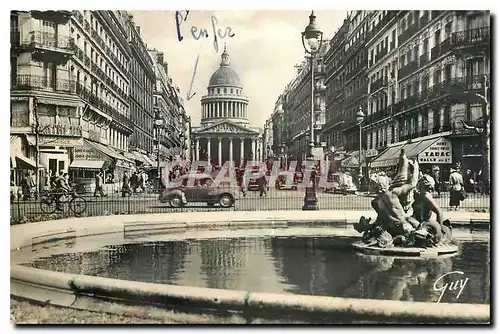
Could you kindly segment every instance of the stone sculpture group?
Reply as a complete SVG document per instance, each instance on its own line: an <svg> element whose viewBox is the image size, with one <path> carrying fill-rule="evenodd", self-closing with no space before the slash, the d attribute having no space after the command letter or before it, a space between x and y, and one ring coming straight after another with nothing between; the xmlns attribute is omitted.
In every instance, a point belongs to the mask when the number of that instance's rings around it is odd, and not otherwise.
<svg viewBox="0 0 500 334"><path fill-rule="evenodd" d="M451 224L449 220L444 220L443 213L432 197L435 181L431 176L420 173L418 161L409 161L404 150L402 150L398 161L398 174L391 183L388 177L384 175L378 176L377 181L378 193L371 205L378 215L374 222L362 216L358 224L354 224L354 228L363 235L363 243L367 246L384 248L397 247L416 247L427 248L448 245L452 239ZM436 218L432 220L432 213L436 213Z"/></svg>

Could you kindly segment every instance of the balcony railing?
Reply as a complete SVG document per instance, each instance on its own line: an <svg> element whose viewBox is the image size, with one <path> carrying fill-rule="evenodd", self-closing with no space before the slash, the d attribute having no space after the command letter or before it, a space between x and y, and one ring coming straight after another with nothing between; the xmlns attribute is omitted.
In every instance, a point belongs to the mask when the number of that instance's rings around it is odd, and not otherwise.
<svg viewBox="0 0 500 334"><path fill-rule="evenodd" d="M91 32L91 28L90 23L86 20L84 20L84 28L87 33L90 33Z"/></svg>
<svg viewBox="0 0 500 334"><path fill-rule="evenodd" d="M58 78L54 81L44 76L32 75L17 75L16 80L13 79L14 89L28 89L43 90L63 92L75 93L75 82L71 80L62 79Z"/></svg>
<svg viewBox="0 0 500 334"><path fill-rule="evenodd" d="M398 44L401 45L405 42L417 32L419 28L419 26L418 22L416 22L406 30L399 35L398 38Z"/></svg>
<svg viewBox="0 0 500 334"><path fill-rule="evenodd" d="M429 54L426 52L420 56L419 61L419 67L422 67L429 63Z"/></svg>
<svg viewBox="0 0 500 334"><path fill-rule="evenodd" d="M450 50L451 50L452 46L452 45L450 42L450 38L447 38L438 45L431 49L431 59L432 61L436 59L444 54Z"/></svg>
<svg viewBox="0 0 500 334"><path fill-rule="evenodd" d="M371 83L370 92L372 93L376 91L382 87L388 86L387 85L387 79L386 77L382 77Z"/></svg>
<svg viewBox="0 0 500 334"><path fill-rule="evenodd" d="M126 116L122 114L109 104L87 88L80 84L76 84L76 91L79 96L90 104L106 113L110 116L115 120L125 125L131 129L133 129L134 125L133 121Z"/></svg>
<svg viewBox="0 0 500 334"><path fill-rule="evenodd" d="M22 43L27 44L32 46L45 48L57 50L62 50L68 52L74 51L74 46L73 39L67 36L63 36L58 34L40 31L31 31L28 36L28 40Z"/></svg>
<svg viewBox="0 0 500 334"><path fill-rule="evenodd" d="M81 126L77 125L70 125L50 124L40 124L39 129L40 127L40 134L51 135L75 136L81 136L82 134L82 130Z"/></svg>
<svg viewBox="0 0 500 334"><path fill-rule="evenodd" d="M85 55L84 56L84 61L85 67L86 65L89 69L91 66L91 60L89 56Z"/></svg>
<svg viewBox="0 0 500 334"><path fill-rule="evenodd" d="M482 43L490 43L491 38L490 37L490 27L488 26L486 27L473 29L452 33L451 44L456 47L471 46Z"/></svg>
<svg viewBox="0 0 500 334"><path fill-rule="evenodd" d="M398 70L398 78L401 79L414 72L418 69L418 61L414 60L415 61L410 62L404 67Z"/></svg>
<svg viewBox="0 0 500 334"><path fill-rule="evenodd" d="M380 49L380 52L375 55L375 62L377 62L382 59L386 54L387 56L388 50L388 48L387 47Z"/></svg>

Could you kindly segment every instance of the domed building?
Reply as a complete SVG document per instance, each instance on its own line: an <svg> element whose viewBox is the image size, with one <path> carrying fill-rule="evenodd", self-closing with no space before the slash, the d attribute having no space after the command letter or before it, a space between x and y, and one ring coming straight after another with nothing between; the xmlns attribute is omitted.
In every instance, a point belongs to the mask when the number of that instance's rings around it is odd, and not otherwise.
<svg viewBox="0 0 500 334"><path fill-rule="evenodd" d="M207 94L201 98L201 118L200 127L193 131L195 158L198 162L205 159L213 165L222 165L227 161L234 161L235 166L241 165L247 160L253 160L262 161L263 152L260 132L258 128L250 128L248 118L248 105L249 101L244 94L242 83L238 75L230 65L230 57L225 47L221 57L220 67L211 76L207 89Z"/></svg>

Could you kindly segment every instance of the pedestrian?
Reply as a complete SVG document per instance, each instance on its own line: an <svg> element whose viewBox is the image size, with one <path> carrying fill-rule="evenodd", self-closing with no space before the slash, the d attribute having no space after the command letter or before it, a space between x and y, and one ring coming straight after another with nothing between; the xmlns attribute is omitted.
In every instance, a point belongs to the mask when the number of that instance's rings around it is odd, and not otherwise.
<svg viewBox="0 0 500 334"><path fill-rule="evenodd" d="M98 194L103 197L107 196L105 195L103 191L103 176L101 172L100 172L96 174L95 179L95 186L94 197L97 197L97 193Z"/></svg>
<svg viewBox="0 0 500 334"><path fill-rule="evenodd" d="M454 168L450 168L450 177L449 181L450 187L450 198L449 205L452 210L454 206L457 211L460 204L465 198L462 175Z"/></svg>
<svg viewBox="0 0 500 334"><path fill-rule="evenodd" d="M260 193L260 197L265 196L267 197L267 181L265 176L265 172L261 172L261 175L257 181L257 183L259 187Z"/></svg>
<svg viewBox="0 0 500 334"><path fill-rule="evenodd" d="M441 188L440 176L439 167L436 166L433 171L433 175L435 182L435 189L438 195L439 196L440 196Z"/></svg>
<svg viewBox="0 0 500 334"><path fill-rule="evenodd" d="M246 185L247 185L246 181L246 177L245 172L243 169L241 173L240 184L240 189L243 195L243 197L246 197L247 195L247 190Z"/></svg>
<svg viewBox="0 0 500 334"><path fill-rule="evenodd" d="M29 174L27 173L26 172L20 182L20 184L22 191L23 196L23 200L27 200L31 198L31 194L29 180Z"/></svg>
<svg viewBox="0 0 500 334"><path fill-rule="evenodd" d="M132 193L135 193L137 189L138 185L138 177L136 171L134 171L130 179L130 181Z"/></svg>
<svg viewBox="0 0 500 334"><path fill-rule="evenodd" d="M130 179L127 171L125 171L123 176L122 183L122 188L121 193L122 191L122 197L125 197L128 193L129 197L131 194L130 183Z"/></svg>

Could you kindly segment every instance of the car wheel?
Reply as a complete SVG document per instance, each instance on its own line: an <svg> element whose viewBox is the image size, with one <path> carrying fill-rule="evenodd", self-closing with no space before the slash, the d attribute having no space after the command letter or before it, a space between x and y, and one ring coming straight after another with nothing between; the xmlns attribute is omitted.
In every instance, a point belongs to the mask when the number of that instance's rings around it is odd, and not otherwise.
<svg viewBox="0 0 500 334"><path fill-rule="evenodd" d="M180 195L172 195L170 198L169 203L171 207L177 208L182 207L184 203L183 204L182 196Z"/></svg>
<svg viewBox="0 0 500 334"><path fill-rule="evenodd" d="M229 194L221 194L219 198L219 203L221 207L227 208L232 206L234 202L234 201L233 197Z"/></svg>

